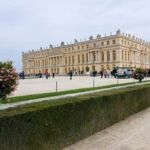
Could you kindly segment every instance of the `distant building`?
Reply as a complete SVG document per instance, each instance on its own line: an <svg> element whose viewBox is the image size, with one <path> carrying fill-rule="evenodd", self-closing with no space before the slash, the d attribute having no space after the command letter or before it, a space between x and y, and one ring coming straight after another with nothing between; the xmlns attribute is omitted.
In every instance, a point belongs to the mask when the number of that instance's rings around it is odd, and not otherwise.
<svg viewBox="0 0 150 150"><path fill-rule="evenodd" d="M75 39L74 43L65 45L62 41L59 47L54 47L50 44L49 48L44 49L40 48L41 49L36 51L31 49L29 52L22 54L23 70L26 74L44 73L47 72L51 74L53 73L60 74L67 74L70 70L75 73L80 74L81 72L84 73L90 72L94 70L98 72L101 70L107 69L112 70L115 66L126 67L132 67L134 68L139 67L146 68L150 68L150 43L131 35L122 33L118 30L115 35L113 35L102 37L99 35L94 39L92 35L87 41L80 42Z"/></svg>

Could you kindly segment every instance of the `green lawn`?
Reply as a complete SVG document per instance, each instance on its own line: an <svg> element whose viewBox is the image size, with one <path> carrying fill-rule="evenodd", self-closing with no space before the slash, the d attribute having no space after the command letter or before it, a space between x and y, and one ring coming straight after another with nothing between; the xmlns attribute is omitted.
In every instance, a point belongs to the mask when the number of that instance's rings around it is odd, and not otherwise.
<svg viewBox="0 0 150 150"><path fill-rule="evenodd" d="M127 85L131 85L136 83L138 82L132 82L130 83L123 83L118 85L116 84L104 86L97 87L91 88L93 87L89 88L84 88L71 90L56 92L47 93L37 94L22 96L18 96L9 98L9 102L7 102L0 100L0 104L7 103L12 103L22 101L24 101L36 99L48 97L57 96L69 94L84 92L95 90L109 88L114 87ZM150 82L150 81L142 81L145 82Z"/></svg>

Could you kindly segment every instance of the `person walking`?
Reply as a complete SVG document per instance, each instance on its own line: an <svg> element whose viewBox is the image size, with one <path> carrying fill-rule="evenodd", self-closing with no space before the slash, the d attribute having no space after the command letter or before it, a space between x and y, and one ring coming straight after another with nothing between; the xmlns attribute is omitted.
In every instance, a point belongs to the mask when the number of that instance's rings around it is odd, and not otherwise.
<svg viewBox="0 0 150 150"><path fill-rule="evenodd" d="M110 70L108 69L106 70L107 74L107 77L110 78Z"/></svg>
<svg viewBox="0 0 150 150"><path fill-rule="evenodd" d="M101 78L103 78L103 71L101 69L100 74Z"/></svg>
<svg viewBox="0 0 150 150"><path fill-rule="evenodd" d="M55 73L53 71L52 75L53 79L55 77Z"/></svg>
<svg viewBox="0 0 150 150"><path fill-rule="evenodd" d="M72 75L73 75L72 71L69 72L70 78L71 81L72 79Z"/></svg>
<svg viewBox="0 0 150 150"><path fill-rule="evenodd" d="M25 79L25 75L23 70L21 75L22 77L22 79Z"/></svg>
<svg viewBox="0 0 150 150"><path fill-rule="evenodd" d="M47 80L49 76L47 72L45 75Z"/></svg>
<svg viewBox="0 0 150 150"><path fill-rule="evenodd" d="M105 79L107 76L107 72L108 71L104 70L104 75Z"/></svg>

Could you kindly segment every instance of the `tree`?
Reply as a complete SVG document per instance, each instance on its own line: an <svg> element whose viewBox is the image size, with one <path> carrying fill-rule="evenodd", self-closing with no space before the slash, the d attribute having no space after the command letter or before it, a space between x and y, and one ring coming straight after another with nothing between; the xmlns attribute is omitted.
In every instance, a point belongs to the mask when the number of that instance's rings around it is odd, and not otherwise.
<svg viewBox="0 0 150 150"><path fill-rule="evenodd" d="M139 80L140 83L144 78L144 74L145 76L146 72L145 70L141 68L137 68L135 71L134 76L135 79Z"/></svg>
<svg viewBox="0 0 150 150"><path fill-rule="evenodd" d="M15 91L18 84L18 76L14 68L13 67L12 62L0 62L0 99L5 100L7 100L7 96L8 96L14 91Z"/></svg>

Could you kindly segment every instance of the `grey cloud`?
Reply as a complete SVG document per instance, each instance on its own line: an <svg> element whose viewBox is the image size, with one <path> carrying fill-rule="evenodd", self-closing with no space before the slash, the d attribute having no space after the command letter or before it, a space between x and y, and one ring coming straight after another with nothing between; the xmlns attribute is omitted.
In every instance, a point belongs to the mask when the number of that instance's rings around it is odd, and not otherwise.
<svg viewBox="0 0 150 150"><path fill-rule="evenodd" d="M67 42L73 41L74 38L84 39L91 35L102 34L111 32L115 32L119 27L124 31L129 33L134 34L144 39L149 41L150 37L148 33L150 32L150 15L149 17L150 4L149 0L84 0L31 0L1 0L0 5L0 60L9 58L14 60L17 68L21 68L21 52L29 49L36 48L36 49L41 46L47 46L51 43L55 45L59 43L63 40Z"/></svg>

